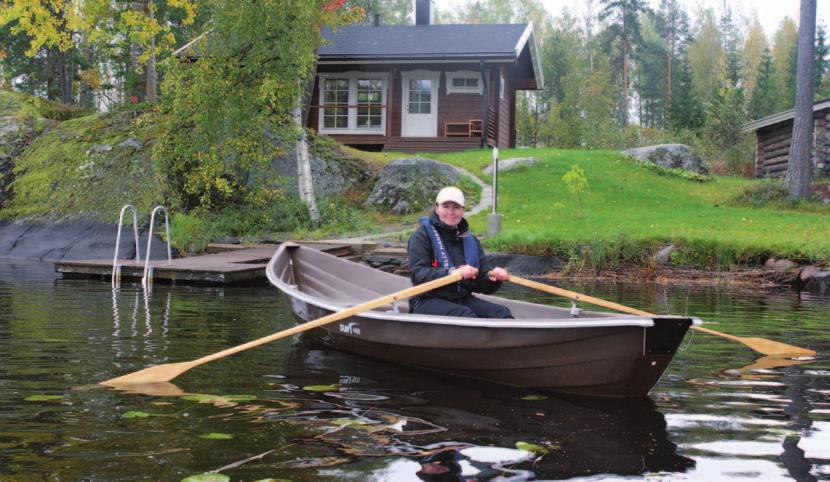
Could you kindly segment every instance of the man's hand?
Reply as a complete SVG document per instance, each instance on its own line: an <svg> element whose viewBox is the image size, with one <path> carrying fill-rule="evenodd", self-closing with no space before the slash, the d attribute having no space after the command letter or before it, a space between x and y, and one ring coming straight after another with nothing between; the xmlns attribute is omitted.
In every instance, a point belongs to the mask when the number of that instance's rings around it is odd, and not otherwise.
<svg viewBox="0 0 830 482"><path fill-rule="evenodd" d="M496 267L491 270L488 274L489 279L494 282L501 281L506 281L509 277L509 272L505 269L500 267Z"/></svg>
<svg viewBox="0 0 830 482"><path fill-rule="evenodd" d="M462 273L462 279L475 279L478 273L478 269L472 266L468 265L462 265L450 271L452 273L458 271Z"/></svg>

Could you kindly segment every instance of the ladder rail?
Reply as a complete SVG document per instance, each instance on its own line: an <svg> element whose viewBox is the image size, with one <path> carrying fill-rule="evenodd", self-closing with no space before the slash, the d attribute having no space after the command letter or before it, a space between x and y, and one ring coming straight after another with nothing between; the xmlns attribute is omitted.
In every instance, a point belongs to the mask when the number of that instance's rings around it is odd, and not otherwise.
<svg viewBox="0 0 830 482"><path fill-rule="evenodd" d="M153 232L155 221L155 215L160 210L164 212L165 220L165 227L167 242L167 254L168 260L167 264L169 267L172 263L171 236L170 236L168 211L166 207L159 205L153 209L151 214L148 238L146 252L144 270L143 268L142 284L146 290L152 282L152 270L149 264L150 260L151 246L153 238Z"/></svg>
<svg viewBox="0 0 830 482"><path fill-rule="evenodd" d="M128 209L132 212L134 233L135 251L135 261L140 263L141 261L139 241L137 215L137 210L132 204L127 204L122 207L119 216L119 221L115 245L113 261L112 277L111 281L113 288L117 288L120 283L120 267L118 263L118 259L124 214Z"/></svg>

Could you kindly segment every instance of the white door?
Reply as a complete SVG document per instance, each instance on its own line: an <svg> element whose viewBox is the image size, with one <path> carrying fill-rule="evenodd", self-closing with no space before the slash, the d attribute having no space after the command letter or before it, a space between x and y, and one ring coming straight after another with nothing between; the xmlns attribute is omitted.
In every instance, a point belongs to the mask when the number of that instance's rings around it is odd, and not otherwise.
<svg viewBox="0 0 830 482"><path fill-rule="evenodd" d="M440 73L426 71L402 72L402 137L437 137L437 98Z"/></svg>

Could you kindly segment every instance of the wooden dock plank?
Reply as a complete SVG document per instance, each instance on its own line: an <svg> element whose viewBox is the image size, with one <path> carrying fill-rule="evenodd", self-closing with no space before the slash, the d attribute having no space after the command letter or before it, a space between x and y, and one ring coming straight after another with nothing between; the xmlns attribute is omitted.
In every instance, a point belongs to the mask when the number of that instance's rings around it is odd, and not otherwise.
<svg viewBox="0 0 830 482"><path fill-rule="evenodd" d="M153 271L152 276L153 280L158 280L192 283L231 284L266 279L265 267L277 249L277 245L262 245L253 247L226 250L204 255L173 259L170 265L166 260L152 260L149 264ZM65 275L76 276L91 276L105 278L111 278L113 265L111 259L91 259L89 260L62 260L55 264L56 271ZM132 260L119 260L121 279L142 279L145 263ZM342 256L350 254L349 245L336 244L308 243L311 247Z"/></svg>

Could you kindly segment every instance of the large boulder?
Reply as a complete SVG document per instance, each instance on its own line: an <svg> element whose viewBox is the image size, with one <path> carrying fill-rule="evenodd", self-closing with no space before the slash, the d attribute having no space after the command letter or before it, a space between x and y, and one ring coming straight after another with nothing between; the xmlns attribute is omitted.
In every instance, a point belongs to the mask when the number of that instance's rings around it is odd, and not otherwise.
<svg viewBox="0 0 830 482"><path fill-rule="evenodd" d="M435 195L443 187L456 184L459 180L459 173L449 165L426 158L410 158L393 160L382 170L376 183L366 202L367 206L385 209L389 209L398 214L406 214L423 210L434 202Z"/></svg>
<svg viewBox="0 0 830 482"><path fill-rule="evenodd" d="M539 160L535 157L529 156L531 157L526 157L512 158L503 160L499 160L499 173L516 169L525 166L536 164ZM492 175L493 168L491 163L482 171L487 175Z"/></svg>
<svg viewBox="0 0 830 482"><path fill-rule="evenodd" d="M369 180L373 173L371 168L363 161L340 153L331 139L325 136L310 134L309 139L309 158L311 165L313 187L317 197L325 197L336 196L352 186ZM283 148L283 154L272 159L268 170L263 174L270 178L274 186L293 195L298 195L298 167L296 153L296 142L285 142L279 138L269 135L271 142Z"/></svg>
<svg viewBox="0 0 830 482"><path fill-rule="evenodd" d="M703 175L708 175L708 169L704 161L692 152L688 146L681 144L662 144L625 150L623 154L642 162L650 162L669 169L681 169Z"/></svg>

